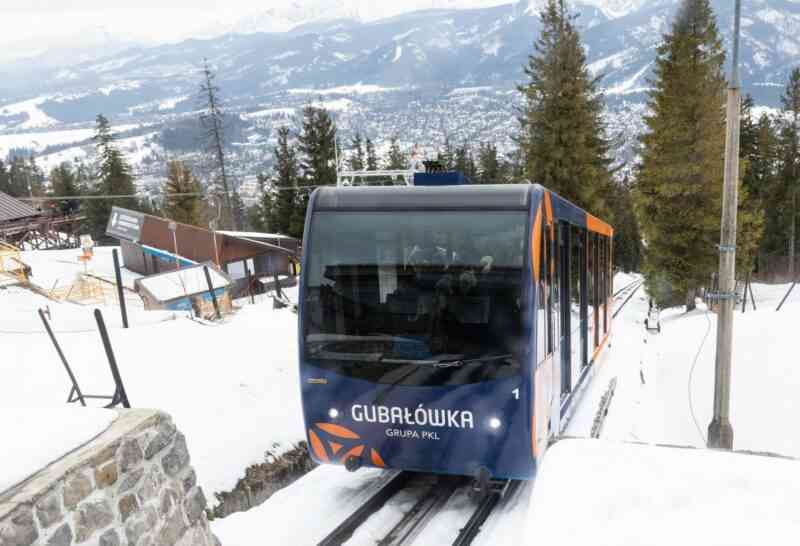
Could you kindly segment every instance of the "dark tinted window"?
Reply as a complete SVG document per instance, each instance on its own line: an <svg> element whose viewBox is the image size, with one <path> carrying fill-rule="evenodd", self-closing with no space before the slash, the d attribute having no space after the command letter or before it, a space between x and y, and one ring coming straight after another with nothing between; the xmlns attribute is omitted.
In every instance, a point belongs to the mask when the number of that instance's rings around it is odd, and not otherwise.
<svg viewBox="0 0 800 546"><path fill-rule="evenodd" d="M317 212L312 220L308 260L302 273L305 277L304 310L305 358L309 363L358 378L384 383L431 385L470 383L506 377L519 373L524 345L522 330L523 302L522 286L527 217L525 212Z"/></svg>

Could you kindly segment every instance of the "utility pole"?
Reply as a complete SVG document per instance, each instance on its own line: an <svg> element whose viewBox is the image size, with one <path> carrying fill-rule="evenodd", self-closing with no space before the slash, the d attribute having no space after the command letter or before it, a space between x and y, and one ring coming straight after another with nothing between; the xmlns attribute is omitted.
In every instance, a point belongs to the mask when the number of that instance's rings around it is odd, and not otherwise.
<svg viewBox="0 0 800 546"><path fill-rule="evenodd" d="M735 269L738 192L740 138L740 107L741 93L738 67L739 59L739 44L741 9L741 0L736 0L733 42L733 55L730 80L727 93L727 122L725 163L721 231L719 270L719 308L715 370L715 382L713 418L708 428L708 447L731 450L733 446L733 429L729 419L734 307L735 303Z"/></svg>

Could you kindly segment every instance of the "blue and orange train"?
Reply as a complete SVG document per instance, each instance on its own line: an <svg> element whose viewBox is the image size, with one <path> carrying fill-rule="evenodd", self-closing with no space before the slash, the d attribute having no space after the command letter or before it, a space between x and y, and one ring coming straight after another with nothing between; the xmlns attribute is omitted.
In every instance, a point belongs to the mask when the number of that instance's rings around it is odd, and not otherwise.
<svg viewBox="0 0 800 546"><path fill-rule="evenodd" d="M582 383L607 344L611 333L612 227L539 185L467 185L463 186L320 188L311 195L306 221L299 309L299 346L302 399L310 453L318 463L343 464L352 470L365 466L502 479L531 479L551 438L559 432Z"/></svg>

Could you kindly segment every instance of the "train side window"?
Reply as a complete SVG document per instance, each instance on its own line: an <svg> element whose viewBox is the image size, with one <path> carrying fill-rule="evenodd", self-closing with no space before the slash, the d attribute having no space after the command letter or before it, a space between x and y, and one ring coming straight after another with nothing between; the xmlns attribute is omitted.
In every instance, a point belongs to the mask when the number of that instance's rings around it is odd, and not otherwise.
<svg viewBox="0 0 800 546"><path fill-rule="evenodd" d="M554 335L553 321L552 290L553 285L552 272L552 243L551 234L552 224L546 224L543 229L543 233L545 253L545 260L543 263L543 270L545 278L546 304L547 335L546 339L547 343L547 348L546 352L548 355L553 353L554 347L553 333Z"/></svg>
<svg viewBox="0 0 800 546"><path fill-rule="evenodd" d="M537 287L538 292L536 309L537 313L537 363L543 362L548 354L547 301L547 261L546 242L547 238L545 236L546 227L543 222L543 228L540 233L539 250L539 279Z"/></svg>
<svg viewBox="0 0 800 546"><path fill-rule="evenodd" d="M553 237L551 244L550 267L551 274L550 283L550 315L551 319L550 322L552 334L552 348L553 352L561 343L560 310L560 271L559 262L560 248L558 228L558 224L556 223L551 225L549 232Z"/></svg>

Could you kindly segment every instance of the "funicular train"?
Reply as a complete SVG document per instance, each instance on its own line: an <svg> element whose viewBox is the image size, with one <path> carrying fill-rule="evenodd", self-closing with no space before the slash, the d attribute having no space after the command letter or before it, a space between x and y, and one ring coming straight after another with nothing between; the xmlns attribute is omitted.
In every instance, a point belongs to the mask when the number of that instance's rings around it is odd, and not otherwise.
<svg viewBox="0 0 800 546"><path fill-rule="evenodd" d="M552 437L558 433L582 381L607 346L611 330L612 227L539 185L465 185L436 187L381 187L319 188L312 194L307 212L299 306L299 343L301 390L309 451L317 463L343 464L352 471L364 466L470 476L484 480L531 479Z"/></svg>

